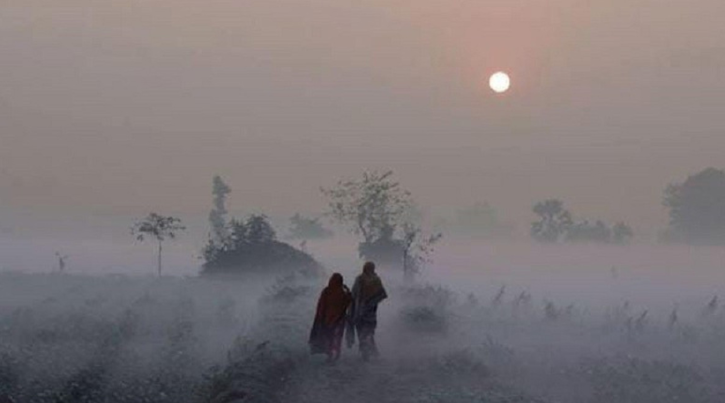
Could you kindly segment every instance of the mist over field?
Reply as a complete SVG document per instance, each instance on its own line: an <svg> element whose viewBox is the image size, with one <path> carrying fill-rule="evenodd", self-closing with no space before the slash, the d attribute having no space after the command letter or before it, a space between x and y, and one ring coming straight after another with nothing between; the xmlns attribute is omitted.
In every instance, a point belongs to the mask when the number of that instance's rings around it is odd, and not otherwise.
<svg viewBox="0 0 725 403"><path fill-rule="evenodd" d="M328 205L319 217L298 214L288 218L227 211L227 203L235 194L219 175L212 179L209 215L179 218L152 213L141 219L122 216L37 218L28 216L6 221L13 229L0 235L0 397L10 402L182 402L197 403L288 402L564 402L579 403L720 402L725 394L725 315L719 297L725 294L725 251L719 243L721 203L725 172L709 168L667 188L663 194L672 219L658 239L636 234L625 222L590 221L553 198L533 204L528 234L517 225L500 217L493 206L482 202L443 218L421 211L392 173L364 172L361 179L343 180L321 191ZM378 272L390 297L379 306L376 338L381 356L371 360L344 346L341 360L330 362L310 354L308 342L320 294L332 272L339 272L351 287L365 259L378 261Z"/></svg>
<svg viewBox="0 0 725 403"><path fill-rule="evenodd" d="M481 0L256 0L0 0L0 403L676 403L725 403L725 141L722 116L725 109L725 3L721 0L671 1Z"/></svg>
<svg viewBox="0 0 725 403"><path fill-rule="evenodd" d="M543 246L525 242L472 240L467 237L449 237L436 248L435 259L412 284L403 281L400 271L379 269L391 297L381 305L378 338L382 359L362 364L355 349L344 349L342 359L333 367L308 354L306 342L317 297L327 279L283 276L250 277L235 281L198 277L185 247L169 248L169 276L153 277L153 252L143 246L84 243L74 254L66 274L41 269L13 270L10 263L0 275L0 375L1 391L17 401L212 402L276 401L280 402L369 401L398 402L660 402L664 401L717 402L723 398L725 316L719 306L707 308L713 297L724 294L723 248L637 244L628 246L570 245ZM309 242L308 249L332 271L339 271L349 283L359 271L360 262L350 237ZM3 255L69 245L59 241L3 243ZM107 268L91 269L94 262L104 262ZM85 268L74 274L76 264Z"/></svg>

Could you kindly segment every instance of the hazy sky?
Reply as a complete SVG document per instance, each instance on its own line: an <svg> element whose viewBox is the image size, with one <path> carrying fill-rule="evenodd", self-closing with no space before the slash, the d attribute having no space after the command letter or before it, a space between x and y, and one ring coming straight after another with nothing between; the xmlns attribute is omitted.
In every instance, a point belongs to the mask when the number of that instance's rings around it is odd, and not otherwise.
<svg viewBox="0 0 725 403"><path fill-rule="evenodd" d="M9 214L16 211L122 213L142 214L152 209L192 214L209 210L211 177L219 172L233 188L232 209L263 209L273 214L321 210L319 187L370 168L393 169L424 207L441 213L487 199L512 221L527 222L533 201L550 197L563 198L575 212L594 218L623 219L651 232L667 223L660 201L663 186L707 166L725 167L725 3L721 0L360 0L352 2L333 0L0 0L0 213ZM503 69L512 76L512 89L501 97L486 88L488 74Z"/></svg>

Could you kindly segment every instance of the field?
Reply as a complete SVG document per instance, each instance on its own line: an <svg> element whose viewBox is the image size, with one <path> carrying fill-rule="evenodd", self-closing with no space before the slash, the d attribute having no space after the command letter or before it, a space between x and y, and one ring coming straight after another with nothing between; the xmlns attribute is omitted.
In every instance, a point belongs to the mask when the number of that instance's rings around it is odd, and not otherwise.
<svg viewBox="0 0 725 403"><path fill-rule="evenodd" d="M175 277L23 273L7 271L0 274L0 394L19 402L420 402L567 402L576 403L725 402L725 312L715 298L724 283L717 269L720 252L711 250L597 249L521 250L512 246L476 248L458 244L444 246L435 265L415 284L400 284L397 273L381 272L392 297L381 306L378 341L384 356L370 363L362 363L355 350L345 350L341 362L331 366L307 353L306 341L316 298L327 279L263 278L228 281ZM356 270L351 263L343 273L350 283ZM686 273L675 268L681 265L691 265ZM343 266L330 259L328 267Z"/></svg>

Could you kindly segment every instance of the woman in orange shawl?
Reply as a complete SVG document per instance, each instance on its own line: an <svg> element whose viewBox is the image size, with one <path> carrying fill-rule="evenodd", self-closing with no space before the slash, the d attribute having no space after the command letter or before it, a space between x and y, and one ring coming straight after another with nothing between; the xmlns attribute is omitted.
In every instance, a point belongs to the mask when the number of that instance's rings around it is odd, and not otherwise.
<svg viewBox="0 0 725 403"><path fill-rule="evenodd" d="M309 343L312 354L328 354L328 361L333 361L339 358L341 351L342 339L344 334L346 321L346 313L352 299L349 289L344 285L342 275L338 273L334 273L331 277L328 285L322 292L318 301L315 319L313 325L310 336Z"/></svg>

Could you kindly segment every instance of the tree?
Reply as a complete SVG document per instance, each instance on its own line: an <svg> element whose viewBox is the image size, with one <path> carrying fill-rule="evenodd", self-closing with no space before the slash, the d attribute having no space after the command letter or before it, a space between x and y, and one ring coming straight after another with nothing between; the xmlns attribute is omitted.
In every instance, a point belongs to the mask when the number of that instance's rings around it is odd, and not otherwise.
<svg viewBox="0 0 725 403"><path fill-rule="evenodd" d="M544 242L556 242L562 239L568 242L589 242L627 244L634 234L631 228L622 221L611 227L602 220L597 220L593 223L586 219L574 221L570 212L565 209L562 200L550 199L536 204L532 210L541 218L532 224L531 234L534 239Z"/></svg>
<svg viewBox="0 0 725 403"><path fill-rule="evenodd" d="M223 248L217 250L213 253L204 253L205 261L202 274L207 275L223 274L228 275L234 275L254 273L259 274L282 273L289 273L295 270L303 274L313 276L319 275L323 270L322 266L306 253L276 239L276 234L265 215L251 215L246 221L233 219L230 224L230 235L228 244Z"/></svg>
<svg viewBox="0 0 725 403"><path fill-rule="evenodd" d="M226 196L231 192L231 188L223 181L219 175L213 177L213 184L212 193L214 197L213 202L214 207L209 214L209 218L212 234L212 240L217 244L222 245L227 241L228 235L226 219L227 212L225 204L226 204Z"/></svg>
<svg viewBox="0 0 725 403"><path fill-rule="evenodd" d="M669 185L664 192L663 204L669 208L670 221L669 232L673 239L697 243L721 243L725 241L725 171L712 168L708 168L700 172L690 176L683 182Z"/></svg>
<svg viewBox="0 0 725 403"><path fill-rule="evenodd" d="M371 242L380 237L385 230L390 228L394 229L400 224L400 220L411 205L410 193L402 189L398 182L392 180L393 171L388 171L381 174L376 171L362 173L364 177L360 180L339 181L336 187L327 189L321 188L322 193L329 199L329 214L338 221L350 225L353 232L362 236L365 242Z"/></svg>
<svg viewBox="0 0 725 403"><path fill-rule="evenodd" d="M230 224L231 231L229 244L222 250L231 250L239 247L243 245L251 244L256 245L274 241L276 240L276 233L268 221L266 215L250 215L246 222L242 220L233 219Z"/></svg>
<svg viewBox="0 0 725 403"><path fill-rule="evenodd" d="M359 246L360 255L370 259L379 259L386 260L395 257L400 261L401 251L400 240L395 238L395 234L400 228L407 214L412 210L413 204L409 192L401 188L399 183L392 179L393 171L388 171L381 173L373 171L363 173L362 179L356 180L341 181L333 188L321 188L322 193L327 197L329 209L328 214L341 223L348 224L352 232L362 236L363 240Z"/></svg>
<svg viewBox="0 0 725 403"><path fill-rule="evenodd" d="M251 215L246 224L246 231L247 241L252 244L258 244L276 240L276 233L268 221L267 217L264 215Z"/></svg>
<svg viewBox="0 0 725 403"><path fill-rule="evenodd" d="M230 223L230 243L225 249L233 249L238 247L243 244L247 243L247 236L248 228L245 221L242 220L232 219ZM208 261L212 259L207 259Z"/></svg>
<svg viewBox="0 0 725 403"><path fill-rule="evenodd" d="M132 233L136 236L137 240L142 241L148 236L156 239L158 243L158 256L157 263L158 275L161 276L162 264L162 244L165 239L175 239L178 232L185 230L185 228L181 223L180 219L170 216L162 216L152 212L145 218L141 221L137 222L132 229Z"/></svg>
<svg viewBox="0 0 725 403"><path fill-rule="evenodd" d="M226 198L231 192L231 188L225 184L219 176L215 176L213 184L214 207L209 216L211 230L209 240L202 250L202 257L205 262L202 267L202 275L227 275L291 273L295 271L308 275L316 276L323 272L323 267L308 254L278 240L275 231L265 215L250 215L246 220L233 218L227 222Z"/></svg>
<svg viewBox="0 0 725 403"><path fill-rule="evenodd" d="M209 214L208 218L210 225L209 238L201 253L206 261L213 260L214 256L229 246L231 241L226 217L228 213L226 209L226 201L227 195L231 193L231 188L223 181L219 175L215 175L213 179L212 193L214 197L213 200L213 207Z"/></svg>
<svg viewBox="0 0 725 403"><path fill-rule="evenodd" d="M542 242L557 242L566 232L572 224L571 214L565 209L562 201L554 199L550 199L538 203L533 207L533 211L540 219L532 224L531 231L532 238Z"/></svg>

